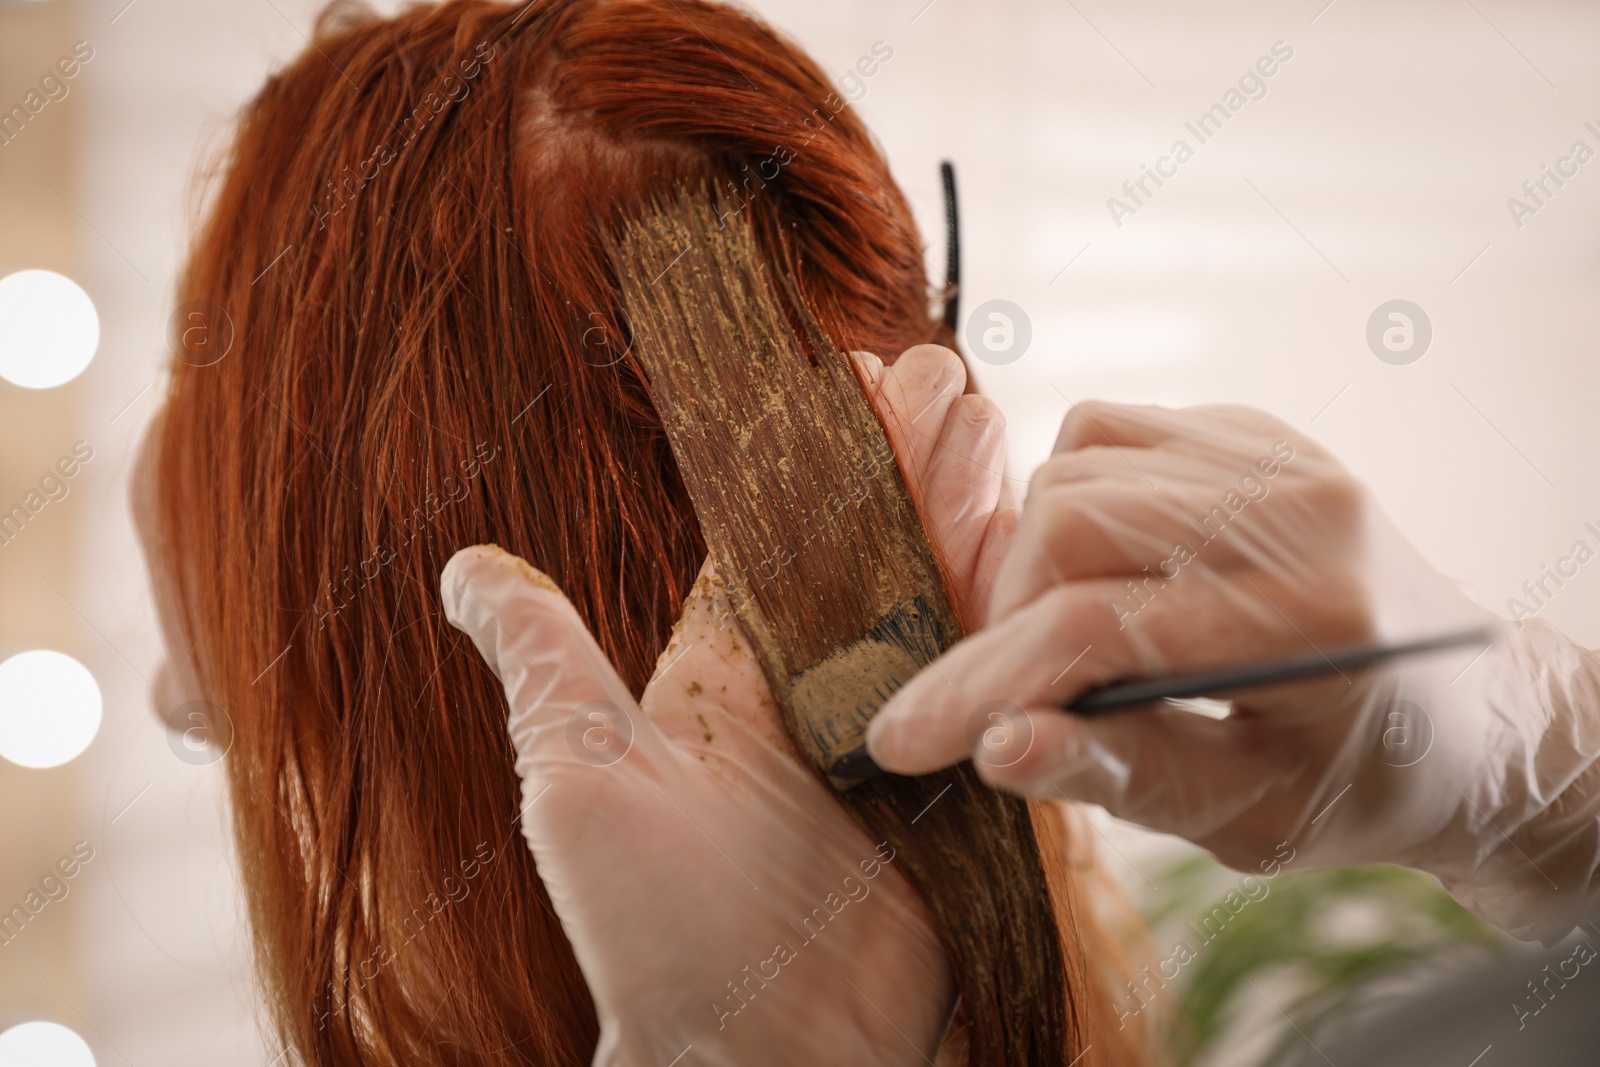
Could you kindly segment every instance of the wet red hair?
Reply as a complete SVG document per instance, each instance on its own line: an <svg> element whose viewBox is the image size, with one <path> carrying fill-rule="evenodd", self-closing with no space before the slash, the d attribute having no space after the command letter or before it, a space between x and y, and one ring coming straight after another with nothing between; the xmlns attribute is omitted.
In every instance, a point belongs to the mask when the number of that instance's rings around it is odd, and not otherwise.
<svg viewBox="0 0 1600 1067"><path fill-rule="evenodd" d="M234 338L220 362L175 360L156 455L156 569L172 586L205 694L231 715L235 738L228 759L233 815L260 972L281 1037L307 1064L587 1064L597 1037L593 1004L516 825L519 799L501 692L471 646L439 614L437 575L457 547L493 541L528 559L562 586L635 693L642 691L705 554L697 523L628 344L601 236L653 195L684 180L714 181L753 223L764 250L791 263L801 292L834 337L888 356L940 336L909 209L864 128L801 52L745 13L697 1L553 0L517 6L462 0L381 20L342 6L324 12L308 51L271 79L246 109L179 287L179 302Z"/></svg>

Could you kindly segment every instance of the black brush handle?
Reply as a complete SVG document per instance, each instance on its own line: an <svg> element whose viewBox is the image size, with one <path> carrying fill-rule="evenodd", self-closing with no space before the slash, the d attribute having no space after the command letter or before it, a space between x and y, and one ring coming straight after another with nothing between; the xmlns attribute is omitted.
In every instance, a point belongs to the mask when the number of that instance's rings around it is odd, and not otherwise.
<svg viewBox="0 0 1600 1067"><path fill-rule="evenodd" d="M1358 646L1286 659L1114 684L1089 691L1064 706L1068 710L1088 717L1128 709L1163 700L1196 697L1243 688L1273 684L1343 672L1398 658L1476 644L1490 645L1494 640L1492 628L1481 627L1398 644Z"/></svg>

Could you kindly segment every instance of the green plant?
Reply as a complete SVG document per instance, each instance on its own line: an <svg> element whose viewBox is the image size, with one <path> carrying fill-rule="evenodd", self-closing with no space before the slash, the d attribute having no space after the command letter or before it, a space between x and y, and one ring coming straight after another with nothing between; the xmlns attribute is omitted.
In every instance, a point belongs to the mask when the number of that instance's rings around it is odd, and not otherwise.
<svg viewBox="0 0 1600 1067"><path fill-rule="evenodd" d="M1172 864L1155 879L1162 888L1150 894L1144 909L1159 946L1175 946L1162 976L1177 972L1166 984L1180 1019L1172 1037L1175 1062L1189 1063L1216 1046L1245 998L1263 996L1256 987L1269 974L1277 987L1295 991L1272 1002L1290 1023L1258 1067L1282 1064L1308 1034L1374 982L1428 962L1438 964L1466 955L1505 951L1510 940L1459 906L1427 876L1401 868L1378 866L1279 875L1274 878L1237 875L1205 856L1192 856Z"/></svg>

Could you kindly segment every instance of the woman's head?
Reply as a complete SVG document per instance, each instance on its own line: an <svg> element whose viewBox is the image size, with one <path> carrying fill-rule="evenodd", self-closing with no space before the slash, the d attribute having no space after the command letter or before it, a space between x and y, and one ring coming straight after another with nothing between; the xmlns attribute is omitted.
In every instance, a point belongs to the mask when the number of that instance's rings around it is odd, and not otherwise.
<svg viewBox="0 0 1600 1067"><path fill-rule="evenodd" d="M595 1036L589 995L517 832L518 796L500 694L468 644L438 614L437 574L456 547L496 541L559 582L632 688L641 690L705 554L691 508L629 347L603 236L644 201L684 181L712 182L753 225L767 258L787 268L835 341L890 354L938 335L910 215L869 135L809 59L750 16L693 0L560 0L513 6L466 0L379 20L343 7L325 13L311 49L271 79L245 112L179 289L180 305L232 346L222 358L179 349L162 423L150 446L146 532L175 642L193 650L196 686L231 717L235 735L228 761L236 829L262 973L283 1035L314 1063L587 1063Z"/></svg>

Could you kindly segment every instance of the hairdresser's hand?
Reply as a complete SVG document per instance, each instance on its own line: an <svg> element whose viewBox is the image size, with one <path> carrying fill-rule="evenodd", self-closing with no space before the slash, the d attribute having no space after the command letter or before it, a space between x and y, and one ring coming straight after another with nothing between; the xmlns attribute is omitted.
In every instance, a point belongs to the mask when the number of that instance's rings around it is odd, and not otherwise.
<svg viewBox="0 0 1600 1067"><path fill-rule="evenodd" d="M712 568L705 567L653 678L637 705L562 593L521 560L489 546L463 550L449 562L441 582L446 615L472 639L505 686L523 791L522 829L597 1004L603 1034L595 1063L663 1066L676 1062L704 1064L922 1063L935 1057L955 994L940 943L921 902L898 871L892 848L866 837L795 750ZM915 349L889 370L867 358L861 368L887 422L897 426L895 446L925 505L934 537L951 554L966 598L1014 522L990 519L998 496L1003 432L991 403L959 399L965 374L952 352Z"/></svg>
<svg viewBox="0 0 1600 1067"><path fill-rule="evenodd" d="M1298 656L1359 643L1410 639L1496 622L1421 560L1336 460L1287 425L1256 411L1232 406L1175 410L1092 403L1068 414L1054 455L1033 479L1014 549L997 579L987 625L907 686L879 715L868 734L871 754L890 771L920 774L973 756L986 780L1024 794L1095 802L1123 818L1187 837L1236 867L1253 870L1289 841L1299 866L1392 862L1426 869L1477 913L1526 937L1557 938L1594 911L1600 854L1600 674L1595 658L1538 620L1499 629L1497 643L1294 684L1215 694L1234 703L1223 720L1164 705L1087 720L1055 709L1094 687L1121 680Z"/></svg>

